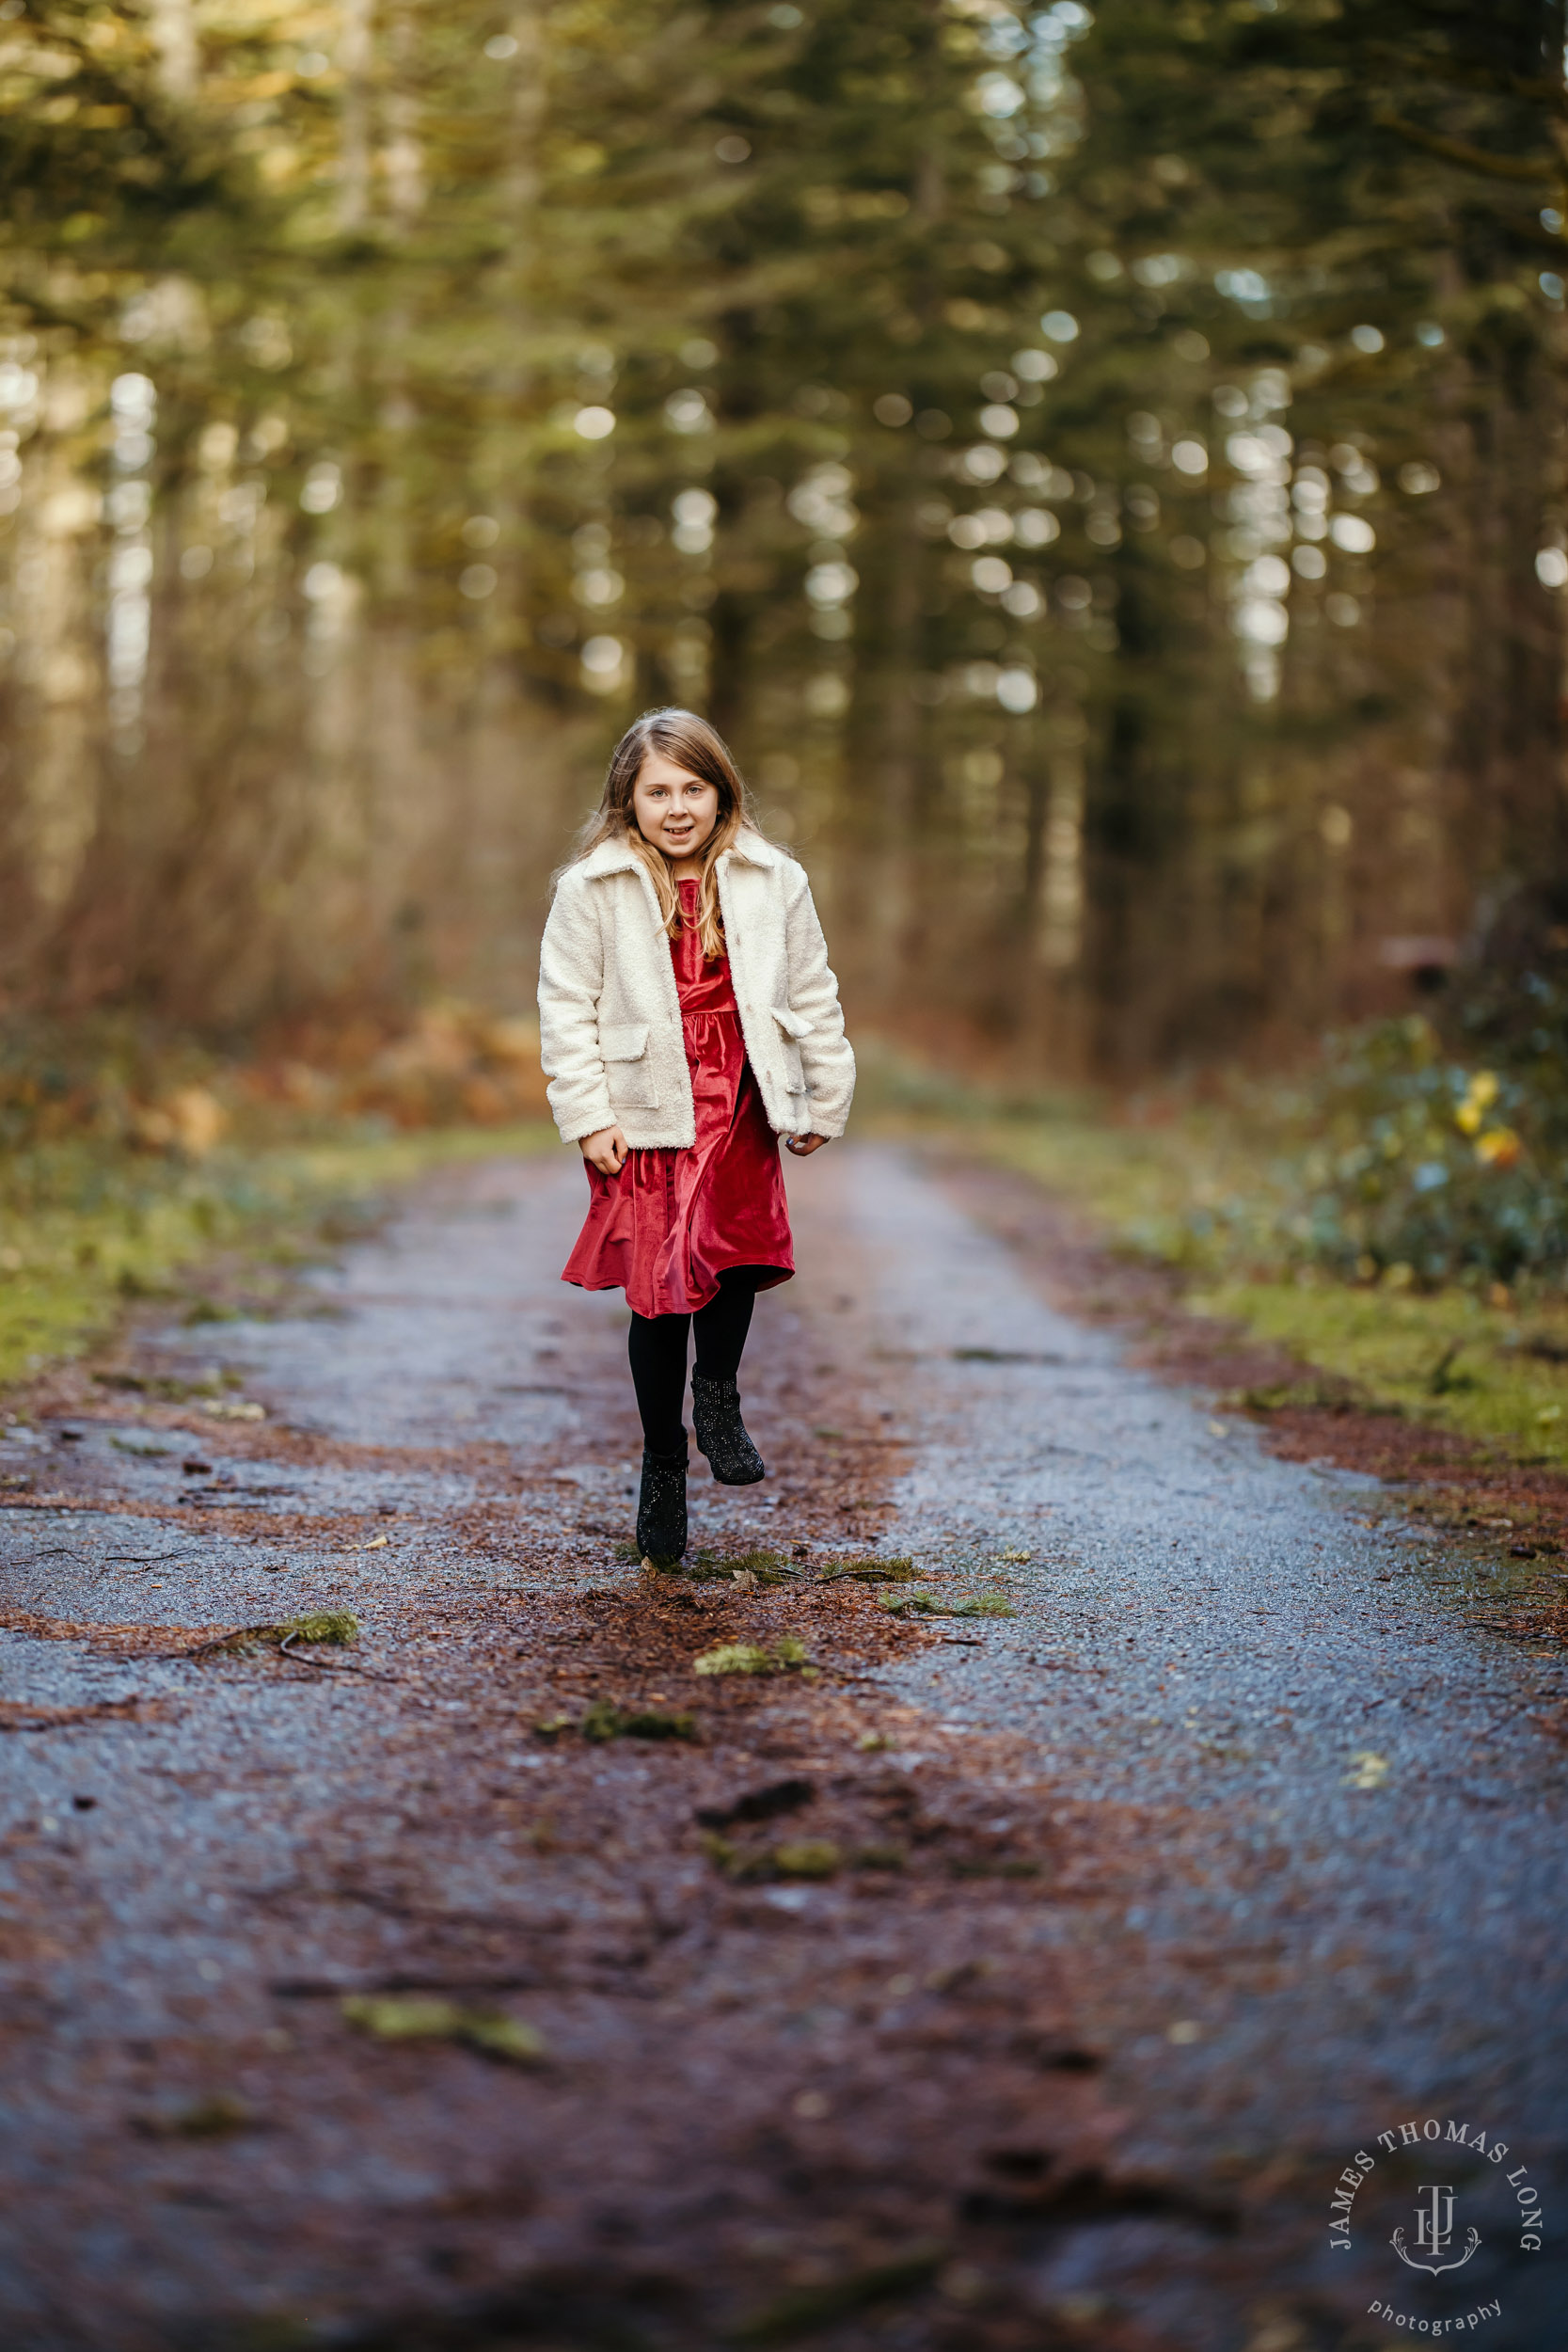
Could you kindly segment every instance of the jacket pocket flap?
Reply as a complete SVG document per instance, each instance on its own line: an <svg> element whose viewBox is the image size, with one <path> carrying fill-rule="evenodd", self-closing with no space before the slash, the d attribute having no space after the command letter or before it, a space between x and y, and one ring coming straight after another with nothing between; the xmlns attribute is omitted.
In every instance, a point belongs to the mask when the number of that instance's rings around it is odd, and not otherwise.
<svg viewBox="0 0 1568 2352"><path fill-rule="evenodd" d="M629 1061L641 1058L644 1053L649 1034L649 1024L603 1026L600 1032L601 1051L605 1061Z"/></svg>
<svg viewBox="0 0 1568 2352"><path fill-rule="evenodd" d="M810 1021L787 1007L775 1006L772 1009L775 1021L789 1037L798 1040L811 1034L813 1025Z"/></svg>

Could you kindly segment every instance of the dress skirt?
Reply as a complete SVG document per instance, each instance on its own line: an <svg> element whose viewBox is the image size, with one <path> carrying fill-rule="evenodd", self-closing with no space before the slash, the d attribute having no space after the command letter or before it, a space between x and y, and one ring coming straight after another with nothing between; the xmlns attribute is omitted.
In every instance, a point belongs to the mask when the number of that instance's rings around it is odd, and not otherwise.
<svg viewBox="0 0 1568 2352"><path fill-rule="evenodd" d="M793 1248L777 1136L770 1128L746 1052L726 956L705 964L696 926L698 884L681 883L682 926L672 946L695 1112L695 1142L691 1147L635 1149L617 1176L606 1176L584 1162L590 1191L589 1211L562 1279L585 1290L622 1288L634 1313L648 1317L693 1311L712 1301L722 1271L739 1265L762 1270L757 1288L773 1287L794 1274Z"/></svg>

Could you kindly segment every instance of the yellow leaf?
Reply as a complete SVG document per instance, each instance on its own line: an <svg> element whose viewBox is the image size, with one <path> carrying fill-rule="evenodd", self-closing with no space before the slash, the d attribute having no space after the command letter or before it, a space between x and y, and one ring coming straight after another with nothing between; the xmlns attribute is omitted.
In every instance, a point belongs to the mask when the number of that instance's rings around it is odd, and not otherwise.
<svg viewBox="0 0 1568 2352"><path fill-rule="evenodd" d="M376 2039L386 2041L445 2040L465 2043L490 2056L514 2063L533 2064L545 2055L546 2043L536 2029L500 2011L467 2009L449 2000L431 1996L350 1995L343 1998L341 2009L347 2021Z"/></svg>

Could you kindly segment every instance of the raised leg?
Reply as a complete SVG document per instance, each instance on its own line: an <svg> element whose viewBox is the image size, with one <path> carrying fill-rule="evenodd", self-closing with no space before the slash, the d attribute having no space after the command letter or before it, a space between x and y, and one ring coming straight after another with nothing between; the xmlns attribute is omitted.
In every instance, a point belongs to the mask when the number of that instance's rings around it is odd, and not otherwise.
<svg viewBox="0 0 1568 2352"><path fill-rule="evenodd" d="M756 1272L749 1267L725 1270L716 1297L693 1316L697 1359L691 1381L693 1426L698 1447L707 1458L715 1480L733 1486L756 1483L766 1476L765 1467L741 1418L736 1375L749 1329L755 1296Z"/></svg>

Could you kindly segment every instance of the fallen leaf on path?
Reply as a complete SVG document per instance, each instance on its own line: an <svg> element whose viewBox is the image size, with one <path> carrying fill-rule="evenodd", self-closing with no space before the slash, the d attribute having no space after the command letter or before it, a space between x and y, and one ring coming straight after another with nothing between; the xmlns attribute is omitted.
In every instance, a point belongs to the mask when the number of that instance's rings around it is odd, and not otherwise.
<svg viewBox="0 0 1568 2352"><path fill-rule="evenodd" d="M516 2064L535 2064L546 2056L546 2043L537 2029L500 2011L467 2009L446 1999L418 1995L348 1995L341 2003L346 2021L383 2042L444 2040L467 2045L491 2058Z"/></svg>
<svg viewBox="0 0 1568 2352"><path fill-rule="evenodd" d="M214 1400L201 1403L199 1408L206 1417L235 1422L257 1422L265 1419L265 1408L260 1404L248 1401Z"/></svg>
<svg viewBox="0 0 1568 2352"><path fill-rule="evenodd" d="M1391 1768L1387 1758L1373 1751L1360 1751L1354 1754L1351 1760L1353 1769L1345 1777L1345 1785L1354 1789L1369 1790L1382 1787L1387 1778Z"/></svg>

